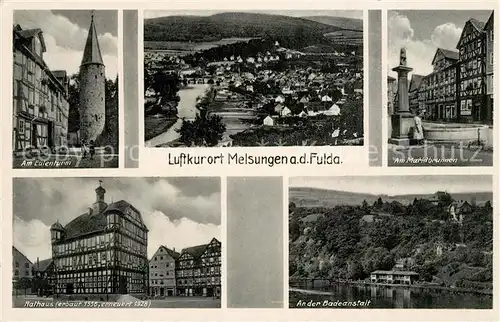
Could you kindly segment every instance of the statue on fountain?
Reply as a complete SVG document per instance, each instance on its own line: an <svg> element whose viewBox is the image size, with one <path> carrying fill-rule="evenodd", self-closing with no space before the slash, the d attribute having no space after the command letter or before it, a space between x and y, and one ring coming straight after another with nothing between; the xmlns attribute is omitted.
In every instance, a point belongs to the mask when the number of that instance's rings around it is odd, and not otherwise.
<svg viewBox="0 0 500 322"><path fill-rule="evenodd" d="M400 66L407 66L407 65L406 49L405 48L401 48L400 51Z"/></svg>

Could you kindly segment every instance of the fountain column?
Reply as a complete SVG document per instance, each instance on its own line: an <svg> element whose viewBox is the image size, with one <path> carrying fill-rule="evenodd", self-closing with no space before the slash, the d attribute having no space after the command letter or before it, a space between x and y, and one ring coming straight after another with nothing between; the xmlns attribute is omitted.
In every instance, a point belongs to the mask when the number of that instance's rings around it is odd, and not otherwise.
<svg viewBox="0 0 500 322"><path fill-rule="evenodd" d="M406 146L410 144L410 138L411 130L414 124L414 114L411 113L409 107L408 82L408 73L414 69L407 66L406 57L406 51L403 47L400 52L400 62L399 66L393 68L392 70L397 72L398 76L397 87L398 85L397 94L397 106L394 113L391 116L391 121L392 129L391 138L389 139L389 143L399 145L404 145Z"/></svg>

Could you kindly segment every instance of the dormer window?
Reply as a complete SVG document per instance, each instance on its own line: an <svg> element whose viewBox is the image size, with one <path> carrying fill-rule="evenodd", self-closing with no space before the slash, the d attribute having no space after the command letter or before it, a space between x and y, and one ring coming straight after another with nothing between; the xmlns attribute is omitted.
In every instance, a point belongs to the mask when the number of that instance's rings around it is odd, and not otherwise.
<svg viewBox="0 0 500 322"><path fill-rule="evenodd" d="M34 37L34 47L33 49L36 54L40 56L42 56L42 48L40 39L38 35Z"/></svg>

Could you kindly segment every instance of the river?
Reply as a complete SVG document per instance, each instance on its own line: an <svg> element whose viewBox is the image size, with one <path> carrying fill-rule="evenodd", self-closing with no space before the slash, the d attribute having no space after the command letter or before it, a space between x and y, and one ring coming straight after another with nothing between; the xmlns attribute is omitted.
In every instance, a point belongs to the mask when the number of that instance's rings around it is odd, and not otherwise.
<svg viewBox="0 0 500 322"><path fill-rule="evenodd" d="M178 104L178 119L176 123L172 126L165 132L147 141L146 142L146 147L154 147L168 143L178 139L181 135L176 131L181 128L183 118L189 120L193 120L196 116L198 111L196 107L196 102L198 98L204 94L206 89L208 85L204 84L193 84L188 87L181 89L178 94L179 94L180 100Z"/></svg>
<svg viewBox="0 0 500 322"><path fill-rule="evenodd" d="M369 285L343 284L334 284L328 287L316 288L317 293L312 290L306 291L308 293L301 293L291 290L289 294L289 306L294 308L299 306L307 308L307 302L311 301L323 303L318 307L333 308L330 306L323 306L326 300L333 302L364 301L365 303L369 301L369 305L365 308L436 308L459 309L491 309L493 300L491 295L484 295L469 293L456 293L449 291L439 291L428 289L422 289L399 287L389 287Z"/></svg>

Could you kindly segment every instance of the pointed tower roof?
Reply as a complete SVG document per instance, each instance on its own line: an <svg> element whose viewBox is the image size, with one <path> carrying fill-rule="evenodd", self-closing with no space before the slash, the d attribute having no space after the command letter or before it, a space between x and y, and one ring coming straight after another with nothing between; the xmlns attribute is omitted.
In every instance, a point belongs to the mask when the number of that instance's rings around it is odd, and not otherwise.
<svg viewBox="0 0 500 322"><path fill-rule="evenodd" d="M94 22L94 14L92 11L91 21L88 35L84 51L82 60L81 65L92 64L103 64L103 62L99 44L98 39L98 34L97 34Z"/></svg>

